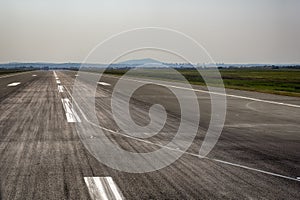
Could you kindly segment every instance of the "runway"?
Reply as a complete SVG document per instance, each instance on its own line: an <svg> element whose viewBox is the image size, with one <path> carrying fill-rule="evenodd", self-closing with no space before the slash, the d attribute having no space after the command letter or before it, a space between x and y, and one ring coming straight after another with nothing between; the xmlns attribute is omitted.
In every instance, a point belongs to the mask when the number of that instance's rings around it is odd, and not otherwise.
<svg viewBox="0 0 300 200"><path fill-rule="evenodd" d="M204 158L197 156L211 117L210 96L202 86L194 86L201 112L198 132L192 144L180 158L170 165L157 171L144 173L131 173L115 170L98 161L84 146L77 132L76 123L83 123L85 119L78 109L73 108L72 92L74 81L77 77L75 71L35 71L4 76L0 77L1 106L0 123L1 128L0 141L0 190L2 199L300 199L300 193L300 120L300 98L233 90L227 90L227 111L225 124L221 136L212 151ZM81 81L82 88L89 89L94 84L98 84L95 96L95 103L99 124L108 139L126 151L135 152L146 152L155 151L169 142L180 123L180 111L176 99L167 88L172 87L177 90L184 90L180 83L170 82L166 85L154 86L150 80L134 78L126 80L130 82L147 82L148 84L136 92L131 103L132 117L138 124L143 125L149 123L148 112L151 103L163 104L169 114L167 122L160 135L140 140L128 136L119 129L112 116L110 102L113 88L119 77L105 75L96 83L89 80ZM173 151L181 151L175 145Z"/></svg>

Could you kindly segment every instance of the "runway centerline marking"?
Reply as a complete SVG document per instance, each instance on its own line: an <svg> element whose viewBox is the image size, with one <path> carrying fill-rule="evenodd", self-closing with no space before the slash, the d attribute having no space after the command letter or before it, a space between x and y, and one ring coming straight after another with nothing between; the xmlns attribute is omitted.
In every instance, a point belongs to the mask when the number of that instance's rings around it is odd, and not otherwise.
<svg viewBox="0 0 300 200"><path fill-rule="evenodd" d="M59 80L56 81L57 84L61 84L61 81Z"/></svg>
<svg viewBox="0 0 300 200"><path fill-rule="evenodd" d="M110 86L111 84L104 82L98 82L96 83L104 86Z"/></svg>
<svg viewBox="0 0 300 200"><path fill-rule="evenodd" d="M34 77L38 76L34 74L32 76Z"/></svg>
<svg viewBox="0 0 300 200"><path fill-rule="evenodd" d="M112 133L138 141L148 144L156 146L162 148L166 148L170 150L182 152L182 153L193 156L199 158L205 159L232 166L241 168L243 169L257 172L273 176L286 179L295 181L300 182L300 179L297 179L297 178L279 174L267 171L254 168L234 163L221 160L202 156L198 154L193 153L169 147L149 141L139 138L138 138L125 134L103 127L88 120L84 113L81 109L72 95L68 89L69 88L65 88L67 92L73 100L73 102L80 112L85 120L92 125L101 129L109 132Z"/></svg>
<svg viewBox="0 0 300 200"><path fill-rule="evenodd" d="M112 177L84 177L84 180L87 186L90 196L93 200L112 200L110 199L116 200L120 200L124 199L124 198L121 192L113 180Z"/></svg>
<svg viewBox="0 0 300 200"><path fill-rule="evenodd" d="M65 99L61 99L63 105L63 109L64 108L67 120L70 123L77 122L81 122L80 118L79 117L73 108L73 105L68 98L63 98Z"/></svg>
<svg viewBox="0 0 300 200"><path fill-rule="evenodd" d="M14 82L7 85L9 87L13 87L18 85L22 83L20 82Z"/></svg>
<svg viewBox="0 0 300 200"><path fill-rule="evenodd" d="M63 91L63 86L62 85L58 85L58 90L61 94Z"/></svg>

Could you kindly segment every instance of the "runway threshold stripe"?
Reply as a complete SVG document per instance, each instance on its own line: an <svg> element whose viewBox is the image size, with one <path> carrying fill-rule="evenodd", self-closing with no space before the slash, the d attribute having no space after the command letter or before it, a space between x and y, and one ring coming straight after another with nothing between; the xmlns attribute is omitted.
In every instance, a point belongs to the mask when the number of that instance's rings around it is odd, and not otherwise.
<svg viewBox="0 0 300 200"><path fill-rule="evenodd" d="M84 180L86 184L89 191L90 197L94 200L123 200L124 198L120 190L115 183L112 178L113 177L84 177Z"/></svg>
<svg viewBox="0 0 300 200"><path fill-rule="evenodd" d="M80 118L79 117L73 108L73 106L69 99L67 98L63 98L65 99L61 99L66 116L68 122L71 123L77 122L81 122Z"/></svg>
<svg viewBox="0 0 300 200"><path fill-rule="evenodd" d="M106 86L110 86L111 84L104 82L97 82L98 84Z"/></svg>
<svg viewBox="0 0 300 200"><path fill-rule="evenodd" d="M16 86L20 84L20 82L15 82L11 83L6 86L11 87L12 87Z"/></svg>

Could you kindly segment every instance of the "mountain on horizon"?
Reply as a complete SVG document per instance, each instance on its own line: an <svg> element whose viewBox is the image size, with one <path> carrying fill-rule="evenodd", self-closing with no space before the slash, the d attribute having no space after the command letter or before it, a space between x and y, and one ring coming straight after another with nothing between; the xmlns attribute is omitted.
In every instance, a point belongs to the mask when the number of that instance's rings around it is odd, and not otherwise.
<svg viewBox="0 0 300 200"><path fill-rule="evenodd" d="M159 64L163 63L159 61L151 58L146 58L144 59L139 59L129 60L117 63L118 64L134 65L139 65L150 64L154 64L156 63Z"/></svg>

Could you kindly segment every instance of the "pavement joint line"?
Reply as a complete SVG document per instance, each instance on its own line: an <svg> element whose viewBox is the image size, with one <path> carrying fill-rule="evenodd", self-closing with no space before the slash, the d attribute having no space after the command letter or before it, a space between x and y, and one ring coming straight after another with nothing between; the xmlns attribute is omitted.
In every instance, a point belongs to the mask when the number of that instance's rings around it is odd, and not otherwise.
<svg viewBox="0 0 300 200"><path fill-rule="evenodd" d="M185 151L178 149L173 148L164 146L160 144L155 143L139 138L135 137L112 130L93 123L89 121L74 98L73 97L69 90L66 88L65 88L67 92L73 100L73 102L77 108L78 108L85 120L92 125L112 133L120 135L138 141L157 146L162 148L166 148L170 150L182 152L182 153L196 157L205 159L232 166L241 168L243 169L257 172L273 176L290 180L300 182L300 179L275 173L250 167L234 163L221 160L202 156L201 155Z"/></svg>
<svg viewBox="0 0 300 200"><path fill-rule="evenodd" d="M84 177L84 180L87 186L90 196L93 200L111 200L109 199L118 200L123 200L124 198L121 192L118 188L116 184L113 180L112 177Z"/></svg>
<svg viewBox="0 0 300 200"><path fill-rule="evenodd" d="M20 82L14 82L7 85L9 87L14 87L22 83Z"/></svg>

